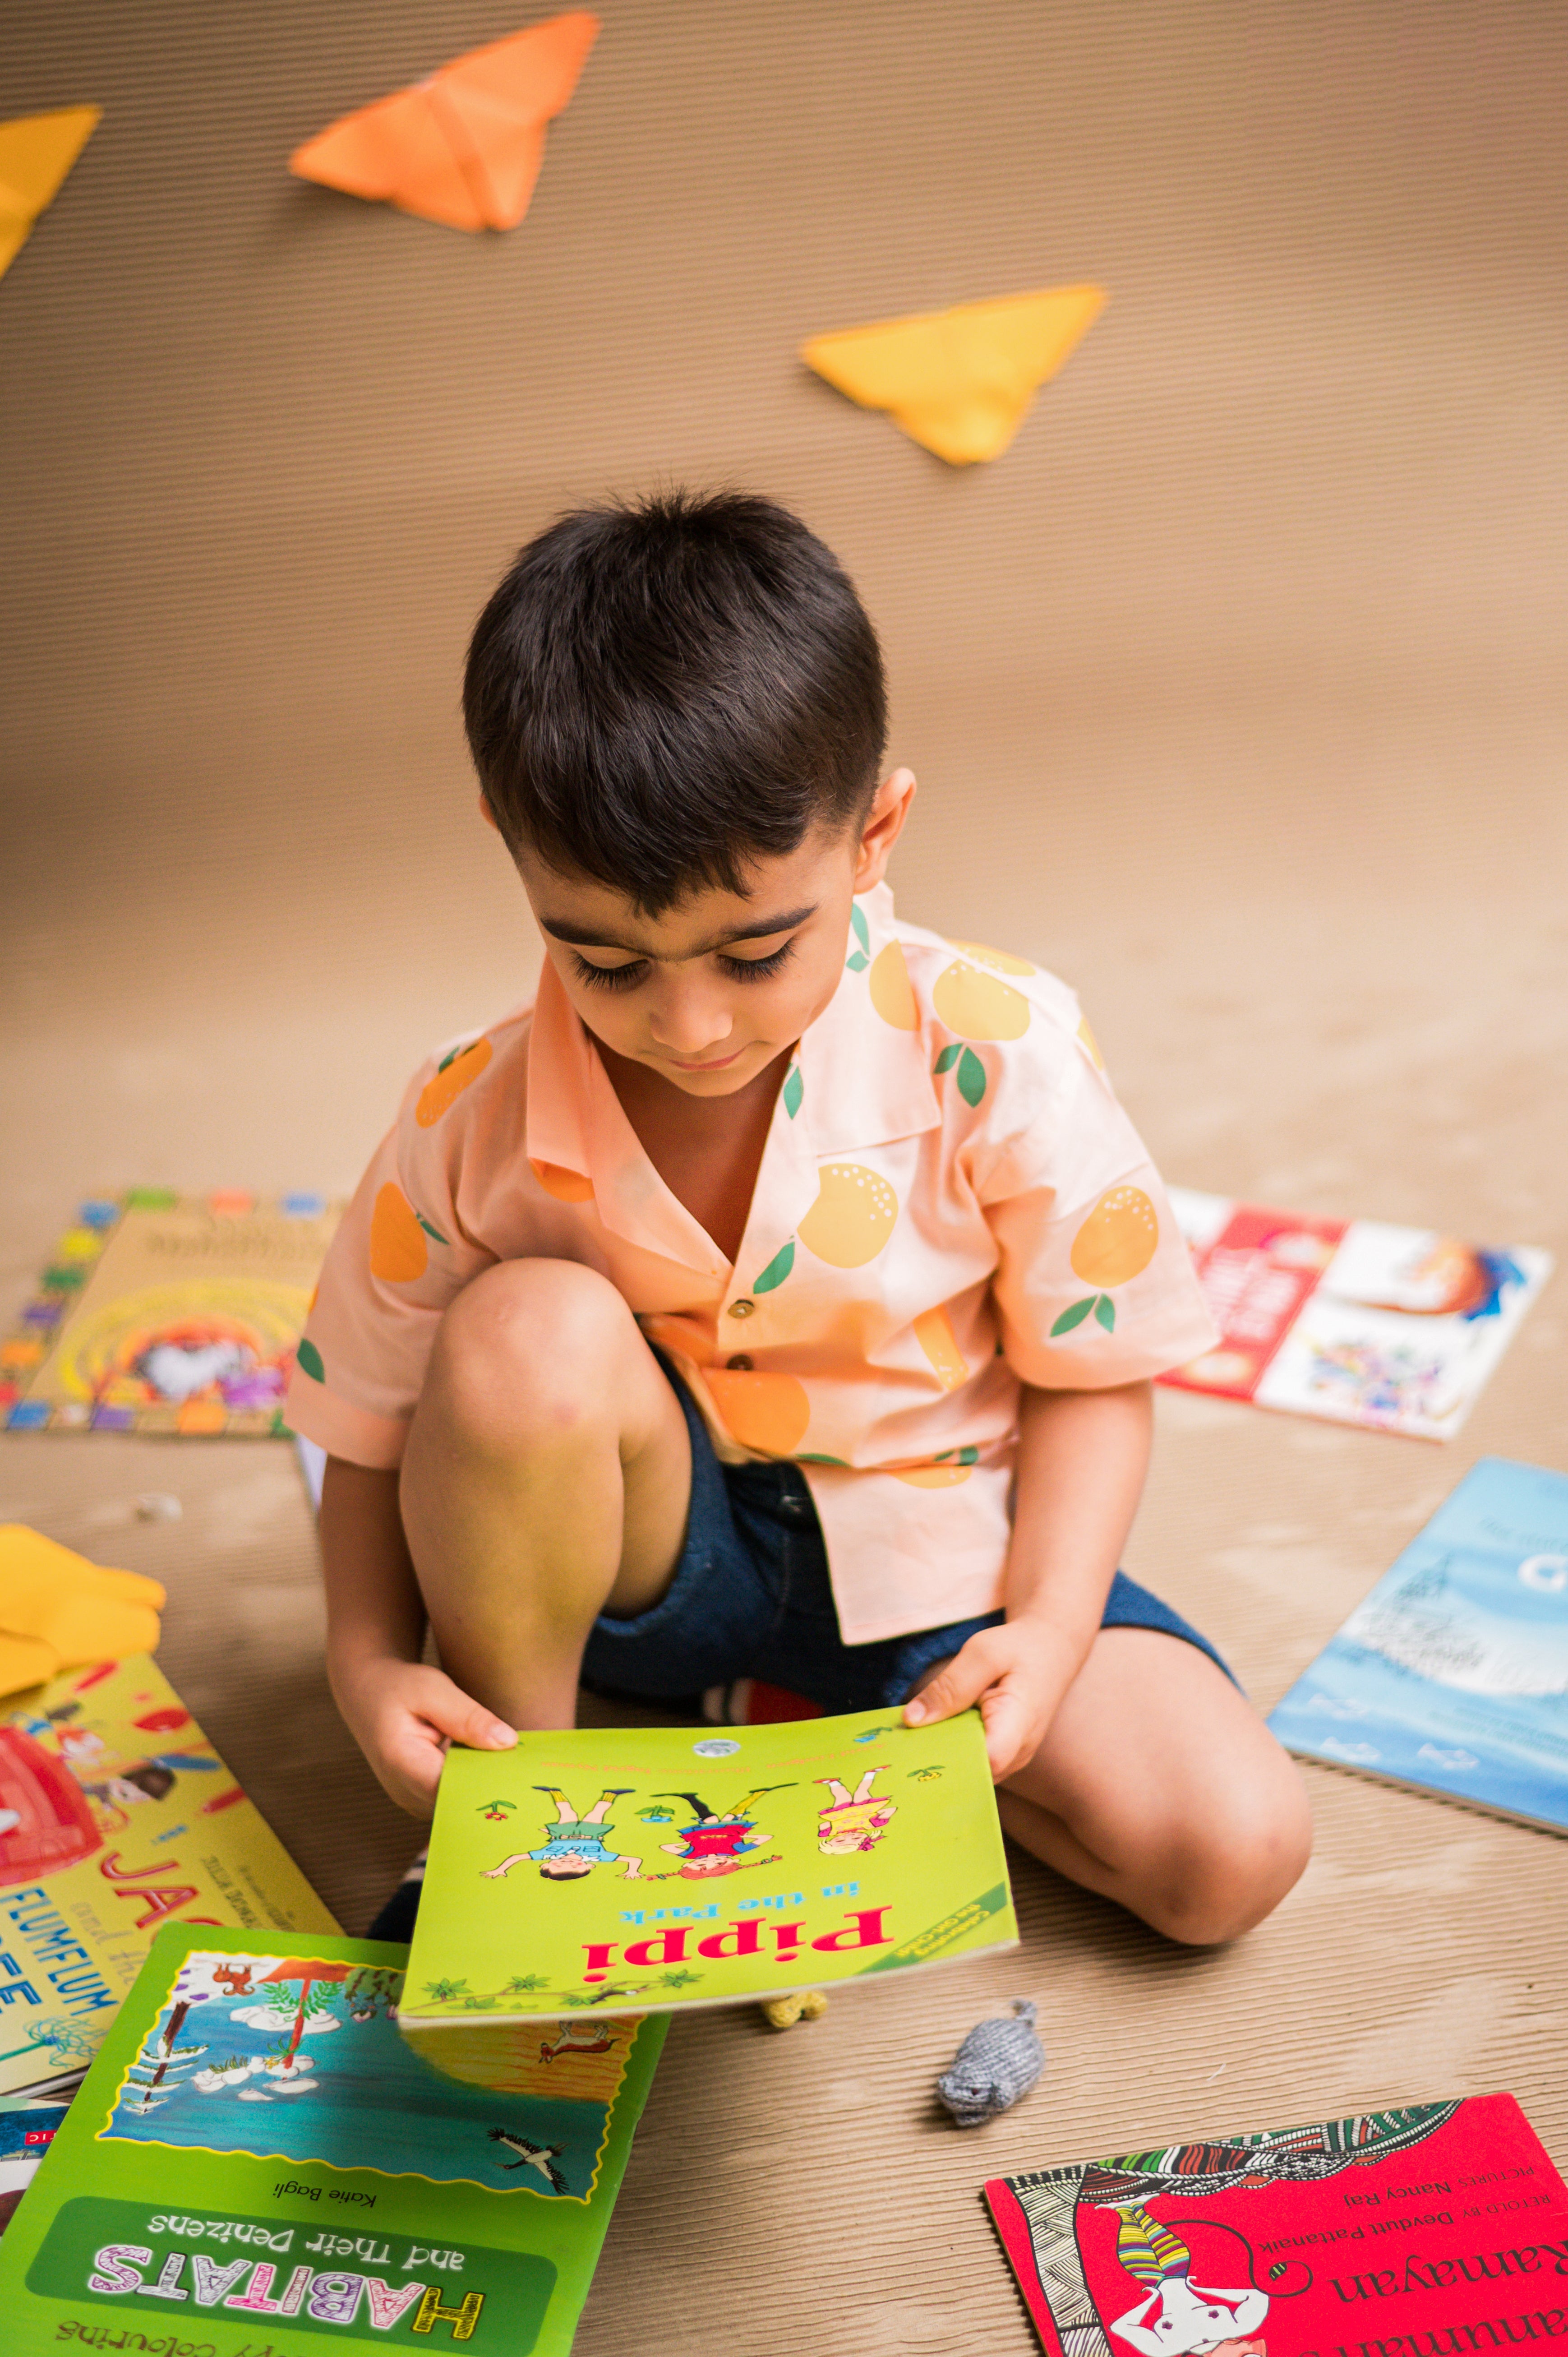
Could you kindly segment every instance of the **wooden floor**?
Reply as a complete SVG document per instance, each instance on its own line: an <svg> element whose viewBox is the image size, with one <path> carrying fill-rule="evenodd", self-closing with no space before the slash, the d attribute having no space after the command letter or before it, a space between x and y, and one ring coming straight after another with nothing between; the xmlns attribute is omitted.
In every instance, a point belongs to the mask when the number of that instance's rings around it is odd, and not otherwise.
<svg viewBox="0 0 1568 2357"><path fill-rule="evenodd" d="M456 716L463 634L509 550L568 500L666 479L755 484L797 504L855 570L888 644L897 754L922 776L921 812L893 877L909 916L1039 957L1078 985L1131 1112L1173 1181L1568 1251L1568 927L1563 897L1568 229L1558 178L1568 18L1509 0L1248 8L908 0L604 0L605 31L517 235L473 241L288 181L279 159L320 124L518 21L495 0L155 8L16 0L0 69L0 116L94 98L105 122L0 290L0 437L8 463L0 1277L14 1306L79 1194L135 1183L345 1187L427 1045L526 996L538 952L503 856L477 821ZM699 2017L672 2031L578 2344L585 2357L1025 2352L1032 2342L976 2198L994 2171L1385 2103L1509 2086L1567 2164L1568 1843L1315 1768L1316 1861L1277 1918L1229 1952L1184 1954L1019 1858L1022 1953L838 1999L821 2024L777 2038L748 2014ZM313 1532L285 1447L5 1437L0 1513L167 1582L166 1670L348 1928L361 1929L413 1839L353 1752L324 1687ZM1563 1280L1537 1308L1461 1439L1444 1450L1164 1394L1156 1468L1128 1566L1210 1631L1266 1708L1478 1454L1566 1464ZM999 464L957 475L801 371L791 355L808 333L967 297L1090 277L1111 288L1107 313ZM967 2026L1014 1993L1036 1997L1050 2062L1025 2106L973 2136L943 2124L929 2091ZM137 1523L133 1497L176 1491L179 1523Z"/></svg>

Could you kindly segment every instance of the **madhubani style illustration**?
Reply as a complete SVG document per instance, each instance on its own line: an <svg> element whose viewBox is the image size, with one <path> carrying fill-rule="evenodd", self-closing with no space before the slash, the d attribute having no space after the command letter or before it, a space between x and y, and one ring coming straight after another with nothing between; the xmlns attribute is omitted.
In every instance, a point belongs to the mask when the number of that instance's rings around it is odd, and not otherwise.
<svg viewBox="0 0 1568 2357"><path fill-rule="evenodd" d="M490 2076L505 2083L483 2086L434 2067L401 2036L396 2020L404 1981L401 1970L326 1958L198 1952L181 1964L168 1996L125 2075L102 2137L222 2153L236 2152L537 2194L585 2200L592 2187L634 2024L596 2037L562 2023L553 2040L510 2050L492 2061Z"/></svg>
<svg viewBox="0 0 1568 2357"><path fill-rule="evenodd" d="M1258 2235L1191 2206L1223 2194L1313 2183L1389 2159L1433 2136L1460 2108L1452 2102L1364 2115L1306 2127L1129 2155L1109 2162L1030 2173L1006 2181L1028 2227L1029 2255L1063 2347L1076 2357L1269 2357L1265 2329L1276 2306L1306 2294L1314 2283L1314 2266L1298 2256L1270 2258Z"/></svg>

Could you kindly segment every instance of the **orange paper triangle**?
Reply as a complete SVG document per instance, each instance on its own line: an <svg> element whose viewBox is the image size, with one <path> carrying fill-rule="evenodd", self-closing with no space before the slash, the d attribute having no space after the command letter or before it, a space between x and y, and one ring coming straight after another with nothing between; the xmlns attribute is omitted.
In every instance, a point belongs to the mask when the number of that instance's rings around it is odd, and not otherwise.
<svg viewBox="0 0 1568 2357"><path fill-rule="evenodd" d="M35 221L52 200L100 120L102 110L89 104L0 122L0 275L4 274L28 235Z"/></svg>
<svg viewBox="0 0 1568 2357"><path fill-rule="evenodd" d="M514 228L526 213L543 156L546 126L568 103L600 27L596 16L573 11L466 54L441 68L424 81L338 120L294 153L289 167L297 176L450 226L469 231Z"/></svg>
<svg viewBox="0 0 1568 2357"><path fill-rule="evenodd" d="M837 389L864 406L886 411L917 442L955 466L993 457L1007 447L1038 389L1059 370L1096 318L1106 299L1103 289L1086 284L988 300L818 337L801 347L801 359Z"/></svg>

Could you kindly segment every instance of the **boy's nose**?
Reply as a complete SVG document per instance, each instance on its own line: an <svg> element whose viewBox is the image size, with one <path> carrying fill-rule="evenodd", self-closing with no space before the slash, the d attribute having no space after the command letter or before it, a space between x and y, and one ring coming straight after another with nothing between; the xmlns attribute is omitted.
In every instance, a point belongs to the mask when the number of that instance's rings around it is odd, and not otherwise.
<svg viewBox="0 0 1568 2357"><path fill-rule="evenodd" d="M733 1030L733 1019L728 1007L691 991L670 995L650 1017L650 1029L656 1043L676 1057L695 1060L723 1047Z"/></svg>

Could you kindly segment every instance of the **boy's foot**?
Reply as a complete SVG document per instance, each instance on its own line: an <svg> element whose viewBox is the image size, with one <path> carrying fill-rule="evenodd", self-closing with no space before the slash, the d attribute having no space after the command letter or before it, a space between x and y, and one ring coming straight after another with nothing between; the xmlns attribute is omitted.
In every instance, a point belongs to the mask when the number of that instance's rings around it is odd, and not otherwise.
<svg viewBox="0 0 1568 2357"><path fill-rule="evenodd" d="M411 1863L402 1881L373 1920L366 1935L369 1939L403 1943L411 1941L421 1898L428 1849L421 1850Z"/></svg>

